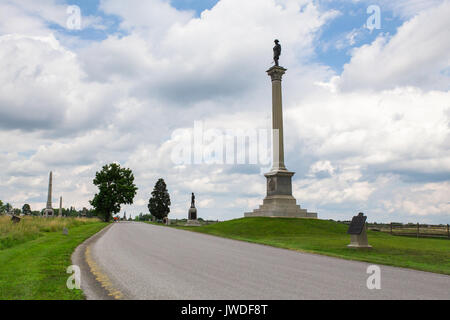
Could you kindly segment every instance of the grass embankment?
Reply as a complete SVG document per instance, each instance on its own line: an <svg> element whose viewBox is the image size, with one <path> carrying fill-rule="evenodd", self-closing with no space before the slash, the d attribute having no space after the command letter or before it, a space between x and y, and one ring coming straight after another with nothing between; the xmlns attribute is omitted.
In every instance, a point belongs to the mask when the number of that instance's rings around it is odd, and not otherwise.
<svg viewBox="0 0 450 320"><path fill-rule="evenodd" d="M303 219L250 218L245 218L197 228L180 228L192 231L228 238L306 252L315 253L347 259L414 269L450 275L450 241L443 239L419 239L395 236L379 232L368 231L369 243L374 247L371 251L350 249L346 247L350 241L350 236L346 234L349 226L330 221Z"/></svg>
<svg viewBox="0 0 450 320"><path fill-rule="evenodd" d="M71 256L78 245L108 225L95 219L68 219L54 218L50 219L36 218L26 218L15 226L4 216L0 221L0 300L81 300L85 298L81 290L68 290L65 283L70 275L66 273L67 267L71 265ZM62 231L65 227L69 229L69 235L63 235Z"/></svg>

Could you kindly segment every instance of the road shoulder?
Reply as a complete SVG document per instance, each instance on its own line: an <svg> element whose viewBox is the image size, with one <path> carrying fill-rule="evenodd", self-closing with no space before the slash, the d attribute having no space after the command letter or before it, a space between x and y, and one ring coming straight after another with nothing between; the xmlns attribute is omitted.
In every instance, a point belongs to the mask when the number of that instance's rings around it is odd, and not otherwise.
<svg viewBox="0 0 450 320"><path fill-rule="evenodd" d="M92 263L89 259L91 246L114 226L110 225L99 232L87 240L79 246L77 248L72 255L72 264L80 267L81 273L81 288L87 300L115 300L120 298L119 294L114 295L114 291L106 285L106 279L101 277L102 272L99 270L91 270Z"/></svg>

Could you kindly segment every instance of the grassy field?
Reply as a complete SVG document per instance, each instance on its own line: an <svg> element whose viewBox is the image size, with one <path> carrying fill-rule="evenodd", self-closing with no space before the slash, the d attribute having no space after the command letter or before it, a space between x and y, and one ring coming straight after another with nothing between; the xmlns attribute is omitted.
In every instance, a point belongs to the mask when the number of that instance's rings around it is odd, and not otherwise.
<svg viewBox="0 0 450 320"><path fill-rule="evenodd" d="M65 219L55 218L51 219L35 218L27 218L19 224L13 225L5 219L0 218L0 242L1 246L0 253L0 300L80 300L85 298L81 290L67 290L66 281L70 275L66 273L66 268L71 265L71 256L76 247L90 237L108 225L95 219ZM70 230L68 235L63 235L62 230L66 227Z"/></svg>
<svg viewBox="0 0 450 320"><path fill-rule="evenodd" d="M37 238L51 232L57 232L61 231L65 228L71 228L92 223L93 220L84 218L66 218L62 219L58 218L44 219L36 217L24 217L19 224L13 224L11 221L11 217L5 216L0 216L0 250L13 247L14 246Z"/></svg>
<svg viewBox="0 0 450 320"><path fill-rule="evenodd" d="M302 219L245 218L212 225L193 228L182 227L182 229L239 240L306 252L315 253L347 259L414 269L450 275L450 240L442 239L419 239L395 236L379 232L368 231L369 243L375 248L370 251L359 251L345 247L350 243L350 236L346 234L349 226L330 221Z"/></svg>

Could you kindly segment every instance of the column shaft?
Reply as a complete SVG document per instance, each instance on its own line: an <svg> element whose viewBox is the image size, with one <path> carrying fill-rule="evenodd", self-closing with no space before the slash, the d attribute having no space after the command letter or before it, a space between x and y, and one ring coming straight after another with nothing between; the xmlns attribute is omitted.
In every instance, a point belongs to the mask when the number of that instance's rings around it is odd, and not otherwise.
<svg viewBox="0 0 450 320"><path fill-rule="evenodd" d="M51 209L52 207L52 172L50 172L49 181L48 192L47 209Z"/></svg>
<svg viewBox="0 0 450 320"><path fill-rule="evenodd" d="M273 171L287 171L285 164L284 157L284 133L283 118L282 95L282 77L287 70L281 67L276 66L267 71L272 80L272 99L273 105L272 109L273 127Z"/></svg>

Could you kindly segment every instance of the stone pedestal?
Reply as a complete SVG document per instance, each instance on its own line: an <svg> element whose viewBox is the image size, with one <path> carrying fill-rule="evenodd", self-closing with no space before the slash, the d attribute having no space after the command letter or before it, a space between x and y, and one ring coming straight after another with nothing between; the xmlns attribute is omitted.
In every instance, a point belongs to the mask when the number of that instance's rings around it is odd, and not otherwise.
<svg viewBox="0 0 450 320"><path fill-rule="evenodd" d="M282 98L282 77L288 69L279 66L275 66L267 71L272 80L272 113L273 117L272 121L273 129L273 166L272 171L264 175L267 179L267 195L262 205L257 209L250 213L245 213L245 217L278 217L301 218L317 218L317 213L311 213L297 205L296 200L293 196L292 191L292 177L296 174L287 170L284 159L284 134L283 121Z"/></svg>
<svg viewBox="0 0 450 320"><path fill-rule="evenodd" d="M48 209L48 208L44 210L44 217L53 217L54 215L54 210L52 209Z"/></svg>
<svg viewBox="0 0 450 320"><path fill-rule="evenodd" d="M190 227L200 227L201 225L201 223L197 220L188 220L188 221L185 226Z"/></svg>
<svg viewBox="0 0 450 320"><path fill-rule="evenodd" d="M197 209L195 207L191 207L189 210L188 216L188 220L197 220Z"/></svg>
<svg viewBox="0 0 450 320"><path fill-rule="evenodd" d="M263 202L263 204L257 209L250 213L245 213L245 217L276 217L299 218L310 218L317 219L317 213L311 213L297 205L296 200L292 194L292 178L295 173L287 171L274 171L266 174L267 182L267 195Z"/></svg>
<svg viewBox="0 0 450 320"><path fill-rule="evenodd" d="M361 249L372 249L372 246L369 245L368 240L366 228L365 226L363 230L361 233L362 234L356 235L352 234L351 237L351 244L348 245L348 248Z"/></svg>
<svg viewBox="0 0 450 320"><path fill-rule="evenodd" d="M198 220L197 214L197 210L195 207L191 207L189 210L188 217L188 221L186 225L184 226L192 227L196 227L201 226L200 222Z"/></svg>

